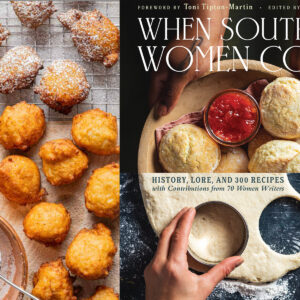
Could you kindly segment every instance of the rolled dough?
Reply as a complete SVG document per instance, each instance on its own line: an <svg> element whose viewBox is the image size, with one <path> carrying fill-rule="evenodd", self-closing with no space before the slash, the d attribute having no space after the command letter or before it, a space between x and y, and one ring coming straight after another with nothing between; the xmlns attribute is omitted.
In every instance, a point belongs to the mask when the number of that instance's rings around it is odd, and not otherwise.
<svg viewBox="0 0 300 300"><path fill-rule="evenodd" d="M249 239L246 247L242 255L244 259L244 263L233 271L228 278L238 279L247 282L270 282L275 280L287 273L289 271L300 267L300 253L289 255L282 255L272 250L263 240L260 234L259 227L259 221L261 214L266 206L272 201L281 197L292 197L300 201L300 196L292 187L289 182L286 174L261 174L257 175L251 174L206 174L168 173L167 175L163 173L141 173L139 179L145 208L150 222L155 232L159 234L163 229L180 210L185 207L195 207L202 203L213 200L226 202L238 210L244 218L248 226L249 232ZM226 189L224 191L198 190L184 190L187 185L200 188L205 186L205 184L192 184L192 179L206 177L210 177L212 182L216 183L218 178L232 178L234 183L236 178L242 178L248 178L248 183L238 184L229 184L235 187L235 191L227 191L228 183L217 185ZM280 177L283 182L274 184L251 184L251 181L273 177ZM166 177L185 178L185 183L181 178L181 183L157 184L161 179ZM203 265L194 262L192 267L197 270L204 271ZM270 186L274 188L267 191L261 191L261 186ZM237 190L238 185L244 187L249 191L241 190ZM179 191L173 191L177 188L182 189ZM158 188L164 186L165 190ZM259 187L257 191L254 187ZM170 186L172 191L168 190Z"/></svg>

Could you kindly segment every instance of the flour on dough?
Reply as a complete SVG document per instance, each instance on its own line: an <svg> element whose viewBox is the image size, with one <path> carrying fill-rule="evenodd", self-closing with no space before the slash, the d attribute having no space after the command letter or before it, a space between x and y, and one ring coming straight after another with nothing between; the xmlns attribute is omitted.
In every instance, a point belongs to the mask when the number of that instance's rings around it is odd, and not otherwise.
<svg viewBox="0 0 300 300"><path fill-rule="evenodd" d="M156 177L156 181L159 182L158 177L165 177L166 173L144 173L140 175L140 185L145 208L150 222L155 232L159 234L177 213L184 207L195 207L205 202L212 201L222 201L234 207L244 218L249 230L249 237L247 245L242 255L244 259L244 263L232 272L228 277L248 282L271 282L281 277L290 271L300 267L300 253L289 255L280 254L272 250L263 240L260 234L259 227L259 220L262 212L269 203L278 198L290 196L300 201L300 196L292 187L289 182L286 174L243 174L243 178L247 178L248 183L242 183L245 188L250 189L254 186L260 187L260 184L251 184L252 180L261 176L274 178L279 176L284 179L284 183L276 183L276 188L283 188L283 191L274 191L262 192L261 189L249 191L237 191L237 185L230 184L235 187L235 191L227 192L228 183L221 184L226 192L214 192L196 189L200 185L191 183L191 177L210 176L212 181L216 182L216 178L229 176L225 174L181 173L167 173L168 177L186 177L186 181L190 188L186 189L187 183L164 184L166 190L162 191L157 189L153 189L152 176ZM199 271L204 271L203 265L191 262L190 267ZM231 179L235 182L236 178L240 179L240 175L230 174ZM182 191L173 191L178 188ZM171 191L167 189L171 186Z"/></svg>

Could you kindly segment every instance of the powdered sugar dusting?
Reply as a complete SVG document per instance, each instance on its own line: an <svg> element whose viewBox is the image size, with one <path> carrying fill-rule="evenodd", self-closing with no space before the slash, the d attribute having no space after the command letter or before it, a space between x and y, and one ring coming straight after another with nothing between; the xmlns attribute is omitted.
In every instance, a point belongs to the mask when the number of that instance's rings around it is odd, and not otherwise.
<svg viewBox="0 0 300 300"><path fill-rule="evenodd" d="M106 17L98 10L83 12L75 9L71 9L65 13L59 15L58 20L67 28L71 30L72 34L72 39L79 52L86 61L100 61L107 67L111 67L118 61L119 55L119 29Z"/></svg>
<svg viewBox="0 0 300 300"><path fill-rule="evenodd" d="M242 283L243 282L224 280L219 283L211 297L213 299L218 298L216 299L221 299L222 295L224 295L224 291L230 294L238 293L246 300L272 300L276 298L283 300L287 300L292 299L296 289L292 289L289 284L290 278L296 276L292 274L288 274L288 275L272 283L268 284L259 285Z"/></svg>
<svg viewBox="0 0 300 300"><path fill-rule="evenodd" d="M53 5L51 1L11 1L14 10L16 14L24 26L31 28L36 28L39 26L51 16L56 10Z"/></svg>
<svg viewBox="0 0 300 300"><path fill-rule="evenodd" d="M0 92L6 94L11 93L15 90L25 88L31 85L37 74L39 70L42 66L42 62L40 58L34 49L28 46L18 46L11 49L7 52L5 54L0 61Z"/></svg>
<svg viewBox="0 0 300 300"><path fill-rule="evenodd" d="M5 27L4 28L0 22L0 47L3 41L5 41L10 33L9 32Z"/></svg>
<svg viewBox="0 0 300 300"><path fill-rule="evenodd" d="M90 86L87 81L83 68L75 62L70 60L56 60L46 70L42 78L39 86L35 87L34 91L39 94L41 100L52 108L63 113L67 113L71 111L72 106L81 102L86 99L89 93Z"/></svg>

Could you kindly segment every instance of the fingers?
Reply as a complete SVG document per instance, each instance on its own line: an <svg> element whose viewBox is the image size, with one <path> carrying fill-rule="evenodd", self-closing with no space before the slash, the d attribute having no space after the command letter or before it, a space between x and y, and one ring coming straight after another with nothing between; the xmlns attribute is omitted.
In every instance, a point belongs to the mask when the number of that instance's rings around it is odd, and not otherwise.
<svg viewBox="0 0 300 300"><path fill-rule="evenodd" d="M168 255L170 242L172 235L173 234L179 220L182 216L188 209L187 207L181 210L173 219L167 227L162 231L158 244L157 250L155 255L155 259L166 260Z"/></svg>
<svg viewBox="0 0 300 300"><path fill-rule="evenodd" d="M171 75L161 84L160 88L160 92L157 98L157 106L155 112L155 116L158 118L164 116L170 112L173 109L177 102L187 82L186 78L181 75Z"/></svg>
<svg viewBox="0 0 300 300"><path fill-rule="evenodd" d="M191 230L193 221L196 213L195 208L190 208L189 210L185 212L178 222L175 230L173 234L171 239L171 243L169 253L169 258L172 262L177 260L182 261L186 261L186 254L187 252L189 235Z"/></svg>
<svg viewBox="0 0 300 300"><path fill-rule="evenodd" d="M203 278L207 283L210 289L211 292L217 284L226 277L237 267L243 263L243 258L239 256L233 256L235 257L231 257L227 258L217 265L211 269L205 274L201 276L200 277L202 282Z"/></svg>

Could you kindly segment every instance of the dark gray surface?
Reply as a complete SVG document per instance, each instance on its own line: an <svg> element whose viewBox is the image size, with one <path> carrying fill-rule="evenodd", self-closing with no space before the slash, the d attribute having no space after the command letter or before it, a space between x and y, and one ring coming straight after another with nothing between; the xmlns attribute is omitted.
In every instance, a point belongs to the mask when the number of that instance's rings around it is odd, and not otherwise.
<svg viewBox="0 0 300 300"><path fill-rule="evenodd" d="M143 270L153 256L157 243L157 239L148 221L144 208L139 188L137 175L127 174L121 174L121 222L120 226L121 238L121 300L135 300L144 299L144 287ZM294 200L288 199L281 199L271 203L264 211L260 221L260 226L262 237L275 251L286 254L289 253L295 253L300 251L300 204ZM285 284L285 288L289 293L282 292L269 299L274 299L289 300L300 299L300 269L289 273L280 280L280 283ZM252 297L245 296L247 292L242 295L238 292L234 293L230 293L222 288L218 287L208 299L215 300L219 299L226 300L254 299L265 300L260 293L253 297L253 292L251 289ZM289 177L291 183L298 192L300 192L300 174L291 174Z"/></svg>

